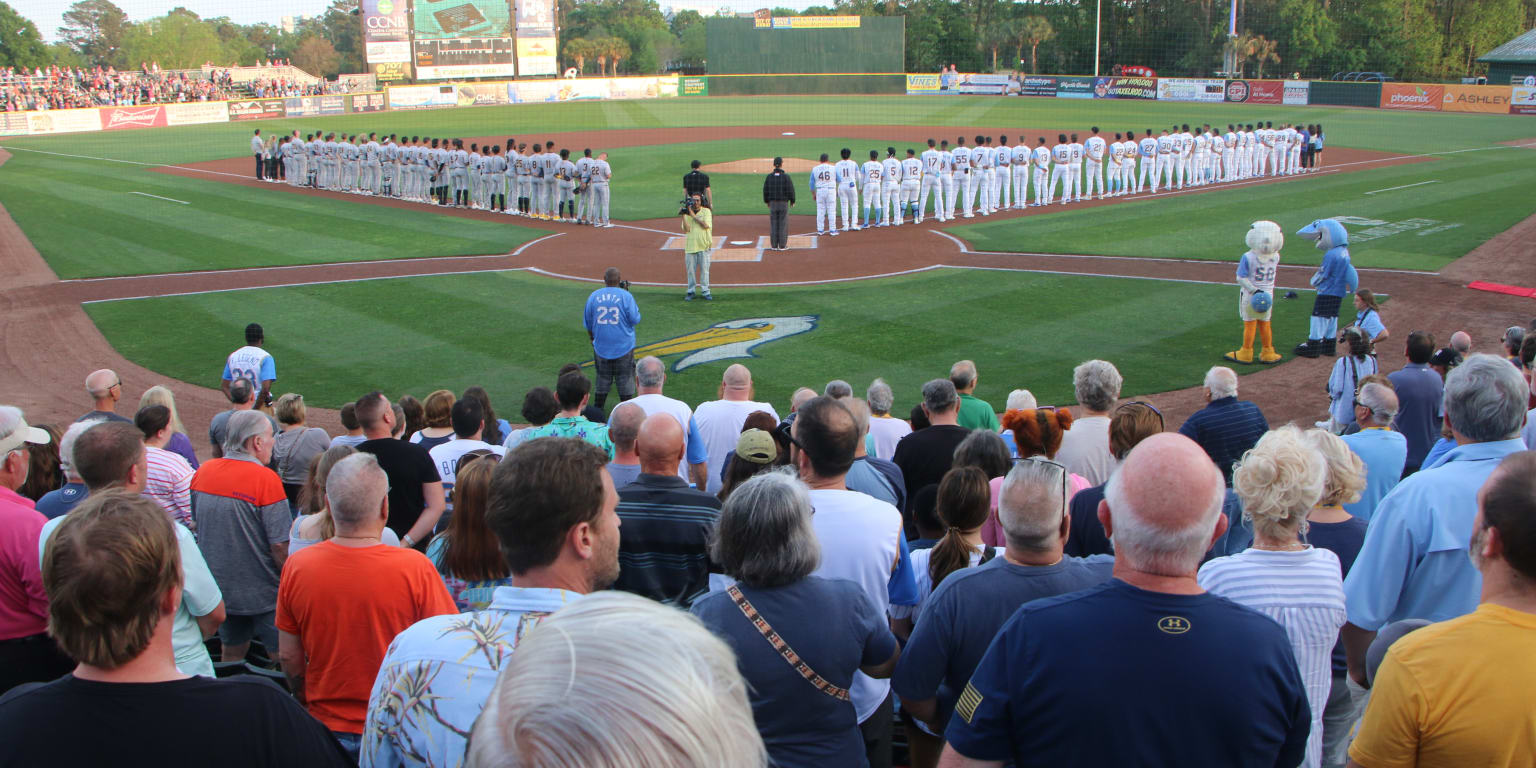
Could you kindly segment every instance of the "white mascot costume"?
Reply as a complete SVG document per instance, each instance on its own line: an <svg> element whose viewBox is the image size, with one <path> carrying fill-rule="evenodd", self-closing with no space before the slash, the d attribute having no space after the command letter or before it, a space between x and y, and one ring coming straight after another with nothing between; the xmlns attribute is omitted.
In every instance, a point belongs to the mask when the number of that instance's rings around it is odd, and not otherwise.
<svg viewBox="0 0 1536 768"><path fill-rule="evenodd" d="M1284 238L1280 226L1271 220L1254 222L1245 237L1249 250L1241 257L1235 278L1240 288L1239 314L1244 323L1243 347L1238 350L1225 354L1225 360L1251 365L1254 361L1253 348L1256 334L1262 343L1258 363L1273 364L1283 359L1274 349L1271 322L1275 284Z"/></svg>

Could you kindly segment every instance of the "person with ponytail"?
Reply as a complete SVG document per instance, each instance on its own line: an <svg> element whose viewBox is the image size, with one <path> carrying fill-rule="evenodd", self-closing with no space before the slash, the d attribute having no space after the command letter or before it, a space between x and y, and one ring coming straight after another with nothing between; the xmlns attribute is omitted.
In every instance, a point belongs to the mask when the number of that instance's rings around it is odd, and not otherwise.
<svg viewBox="0 0 1536 768"><path fill-rule="evenodd" d="M980 531L989 514L991 495L987 473L975 466L957 466L947 472L939 483L936 511L945 528L945 533L932 548L915 550L911 554L918 599L914 606L892 605L889 609L895 631L903 639L910 635L921 611L923 601L952 572L986 562L1000 552L1000 548L983 545Z"/></svg>
<svg viewBox="0 0 1536 768"><path fill-rule="evenodd" d="M1000 421L1004 430L1012 432L1019 459L1042 457L1054 461L1062 443L1066 431L1070 429L1074 420L1070 411L1047 406L1022 410L1012 409L1005 411ZM1005 535L996 511L996 499L1000 494L1002 478L994 479L992 512L982 530L983 542L989 546L1002 546L1006 544ZM1069 473L1069 497L1091 486L1090 482L1081 475Z"/></svg>

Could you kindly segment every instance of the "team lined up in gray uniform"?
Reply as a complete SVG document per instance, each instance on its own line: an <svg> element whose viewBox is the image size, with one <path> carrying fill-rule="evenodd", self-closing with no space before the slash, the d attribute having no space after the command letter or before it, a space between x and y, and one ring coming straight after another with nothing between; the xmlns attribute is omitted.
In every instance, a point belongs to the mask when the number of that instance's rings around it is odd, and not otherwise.
<svg viewBox="0 0 1536 768"><path fill-rule="evenodd" d="M583 156L572 163L569 149L556 149L553 143L528 145L509 138L505 145L466 143L459 139L361 135L311 134L301 137L297 131L281 140L277 150L288 184L372 196L384 196L444 206L492 211L538 219L609 227L611 169L605 152L593 157L591 149L584 149ZM508 197L515 198L515 207L508 209Z"/></svg>

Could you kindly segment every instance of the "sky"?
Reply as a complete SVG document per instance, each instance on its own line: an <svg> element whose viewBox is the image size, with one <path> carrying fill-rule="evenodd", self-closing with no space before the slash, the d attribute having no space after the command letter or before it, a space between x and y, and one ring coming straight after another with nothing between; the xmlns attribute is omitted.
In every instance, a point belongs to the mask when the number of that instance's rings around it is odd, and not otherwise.
<svg viewBox="0 0 1536 768"><path fill-rule="evenodd" d="M185 7L203 17L227 16L237 23L246 24L265 22L276 25L283 16L319 15L329 6L331 0L113 0L134 22L159 16L178 6ZM799 9L818 4L831 5L830 0L715 0L656 0L662 9L695 9L708 14L723 6L738 11L749 11L764 7L787 7ZM37 24L40 34L48 41L58 40L57 30L62 24L62 15L75 0L5 0L21 15Z"/></svg>

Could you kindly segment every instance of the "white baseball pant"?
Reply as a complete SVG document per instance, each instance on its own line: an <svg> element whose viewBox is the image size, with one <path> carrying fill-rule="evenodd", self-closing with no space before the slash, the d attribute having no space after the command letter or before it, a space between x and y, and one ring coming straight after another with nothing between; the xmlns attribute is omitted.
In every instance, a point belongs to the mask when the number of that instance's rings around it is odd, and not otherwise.
<svg viewBox="0 0 1536 768"><path fill-rule="evenodd" d="M836 217L837 191L831 188L819 188L815 190L817 228L818 234L823 234L836 232Z"/></svg>

